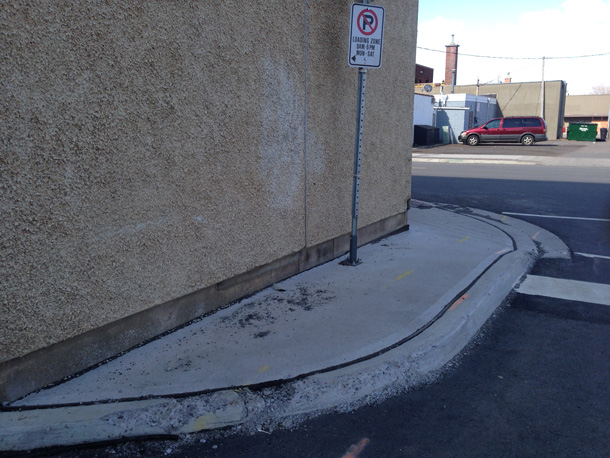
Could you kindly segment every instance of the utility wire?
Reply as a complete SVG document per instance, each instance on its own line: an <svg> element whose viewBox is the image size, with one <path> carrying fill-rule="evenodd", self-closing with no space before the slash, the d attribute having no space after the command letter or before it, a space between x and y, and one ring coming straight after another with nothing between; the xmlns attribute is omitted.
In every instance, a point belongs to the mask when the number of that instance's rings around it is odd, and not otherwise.
<svg viewBox="0 0 610 458"><path fill-rule="evenodd" d="M595 54L576 56L554 57L509 57L487 56L470 54L460 53L459 56L464 56L482 58L496 59L511 60L525 60L558 59L573 59L593 57L597 57L601 56L610 55L610 52ZM436 52L442 53L446 53L446 50L437 50L418 46L417 49L419 49Z"/></svg>

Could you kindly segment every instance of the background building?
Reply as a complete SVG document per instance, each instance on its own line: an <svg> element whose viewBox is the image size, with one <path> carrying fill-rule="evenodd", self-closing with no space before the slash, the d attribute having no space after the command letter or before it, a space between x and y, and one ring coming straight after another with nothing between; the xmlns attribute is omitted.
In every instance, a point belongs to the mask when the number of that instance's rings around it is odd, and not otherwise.
<svg viewBox="0 0 610 458"><path fill-rule="evenodd" d="M562 81L546 81L542 92L542 82L488 84L484 85L467 85L455 86L454 94L468 94L494 97L497 101L497 116L542 116L542 112L547 125L547 135L550 141L561 138L564 124L564 113L566 101L566 83ZM450 93L450 86L433 85L432 94ZM416 93L423 93L423 88L415 87Z"/></svg>
<svg viewBox="0 0 610 458"><path fill-rule="evenodd" d="M433 82L434 74L434 69L418 64L416 64L415 80L415 84L427 84Z"/></svg>
<svg viewBox="0 0 610 458"><path fill-rule="evenodd" d="M588 123L597 124L598 135L602 128L608 129L608 117L610 109L610 93L603 95L568 95L566 98L566 105L564 121L566 129L569 123Z"/></svg>
<svg viewBox="0 0 610 458"><path fill-rule="evenodd" d="M445 143L457 143L459 134L464 130L478 126L498 116L497 113L497 101L495 97L479 95L479 96L463 93L453 94L435 95L435 102L436 124L442 134L442 141Z"/></svg>
<svg viewBox="0 0 610 458"><path fill-rule="evenodd" d="M4 327L0 337L0 401L11 400L85 368L279 280L346 253L349 243L358 70L347 65L350 4L330 1L223 2L61 2L10 1L0 9L0 27L3 32L3 61L0 71L0 122L3 126L0 161L1 313ZM362 243L406 226L410 181L417 0L384 2L386 17L383 66L368 73L359 224Z"/></svg>
<svg viewBox="0 0 610 458"><path fill-rule="evenodd" d="M434 119L434 109L435 101L434 96L426 94L414 94L414 108L413 125L435 125Z"/></svg>
<svg viewBox="0 0 610 458"><path fill-rule="evenodd" d="M566 105L566 83L562 81L546 81L518 83L513 83L509 73L504 79L504 83L479 85L480 84L456 86L458 65L458 51L459 45L454 42L453 34L451 44L446 45L445 79L442 84L431 84L432 88L430 94L470 94L476 96L488 96L497 100L497 109L496 116L500 117L509 116L540 116L544 118L547 124L547 135L549 140L561 139L564 126L564 112ZM461 124L463 116L456 111L457 107L453 104L452 113L447 112L441 123ZM416 84L415 93L425 93L424 85ZM485 121L476 120L473 125L479 125ZM464 122L468 126L470 121ZM476 113L472 116L477 117Z"/></svg>
<svg viewBox="0 0 610 458"><path fill-rule="evenodd" d="M441 142L446 143L457 143L457 138L461 131L480 125L497 116L497 102L494 96L477 96L463 93L459 94L452 94L434 95L414 93L414 115L413 119L415 134L413 143L419 146L429 145ZM434 133L430 132L430 126L437 127ZM424 128L425 134L419 131Z"/></svg>

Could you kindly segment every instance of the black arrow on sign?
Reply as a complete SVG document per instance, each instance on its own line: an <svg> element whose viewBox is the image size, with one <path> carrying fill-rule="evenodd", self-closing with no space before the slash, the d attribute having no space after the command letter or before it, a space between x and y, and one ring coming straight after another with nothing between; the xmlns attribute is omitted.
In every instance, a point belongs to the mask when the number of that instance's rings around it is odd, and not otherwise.
<svg viewBox="0 0 610 458"><path fill-rule="evenodd" d="M356 60L356 56L352 56L351 60L355 62Z"/></svg>

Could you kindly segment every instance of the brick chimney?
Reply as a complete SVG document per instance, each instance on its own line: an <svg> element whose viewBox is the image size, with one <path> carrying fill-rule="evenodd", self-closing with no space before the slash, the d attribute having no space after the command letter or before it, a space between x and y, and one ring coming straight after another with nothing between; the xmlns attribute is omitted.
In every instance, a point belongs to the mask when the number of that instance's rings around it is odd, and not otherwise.
<svg viewBox="0 0 610 458"><path fill-rule="evenodd" d="M445 78L445 85L451 85L453 81L453 70L455 70L455 77L457 82L457 71L458 49L459 45L454 43L454 35L452 35L452 41L450 45L446 45L446 55Z"/></svg>

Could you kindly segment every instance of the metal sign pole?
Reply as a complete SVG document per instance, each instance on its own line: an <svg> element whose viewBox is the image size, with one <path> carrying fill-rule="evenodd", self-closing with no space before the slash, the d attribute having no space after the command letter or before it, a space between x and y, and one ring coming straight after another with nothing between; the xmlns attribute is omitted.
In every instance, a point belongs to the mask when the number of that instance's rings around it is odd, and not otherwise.
<svg viewBox="0 0 610 458"><path fill-rule="evenodd" d="M380 6L369 6L369 0L363 0L362 3L356 3L352 4L350 23L350 41L348 57L348 66L359 68L358 79L358 99L353 172L352 211L352 225L350 239L350 247L349 256L341 264L352 266L362 263L357 256L358 243L357 239L360 173L361 169L366 80L367 67L379 68L381 64L385 9Z"/></svg>
<svg viewBox="0 0 610 458"><path fill-rule="evenodd" d="M352 201L352 227L350 239L350 248L349 257L346 263L353 266L361 263L357 256L357 225L359 197L359 188L362 153L363 131L365 99L366 79L366 68L359 67L358 101L354 158L353 180Z"/></svg>

